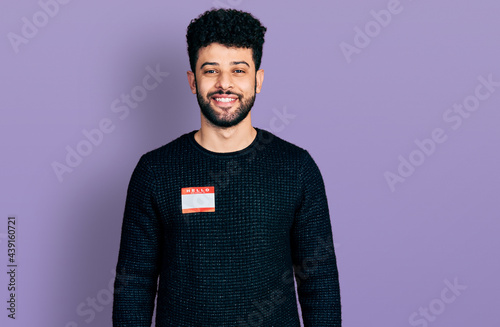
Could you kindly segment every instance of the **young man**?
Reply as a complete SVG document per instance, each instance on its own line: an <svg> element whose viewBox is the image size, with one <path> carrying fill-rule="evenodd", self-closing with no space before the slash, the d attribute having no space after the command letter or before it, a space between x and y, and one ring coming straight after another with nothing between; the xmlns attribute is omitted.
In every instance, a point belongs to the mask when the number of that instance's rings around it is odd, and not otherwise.
<svg viewBox="0 0 500 327"><path fill-rule="evenodd" d="M341 313L338 277L328 207L322 178L316 165L308 152L261 129L252 127L250 111L262 87L264 72L260 67L265 29L257 19L245 12L219 9L206 12L190 23L187 33L188 50L191 68L187 75L191 90L196 95L201 111L201 129L184 135L164 146L142 156L132 176L128 190L117 269L113 313L114 326L150 326L156 297L156 326L300 326L294 283L295 273L304 326L341 326Z"/></svg>

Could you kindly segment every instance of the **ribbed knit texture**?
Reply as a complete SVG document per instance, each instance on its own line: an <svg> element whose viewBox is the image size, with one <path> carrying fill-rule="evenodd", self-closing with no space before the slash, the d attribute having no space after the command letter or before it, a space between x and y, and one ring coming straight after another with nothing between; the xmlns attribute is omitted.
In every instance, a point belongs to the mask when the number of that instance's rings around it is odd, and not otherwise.
<svg viewBox="0 0 500 327"><path fill-rule="evenodd" d="M203 148L194 139L194 131L142 156L131 178L127 195L115 286L113 313L113 326L150 327L157 294L156 326L239 326L274 326L293 327L300 326L293 279L293 268L297 276L299 299L305 326L324 327L341 325L340 294L328 207L322 177L316 165L308 152L261 129L257 129L257 136L251 145L240 151L229 153L214 153ZM215 187L215 212L182 213L181 192L182 187Z"/></svg>

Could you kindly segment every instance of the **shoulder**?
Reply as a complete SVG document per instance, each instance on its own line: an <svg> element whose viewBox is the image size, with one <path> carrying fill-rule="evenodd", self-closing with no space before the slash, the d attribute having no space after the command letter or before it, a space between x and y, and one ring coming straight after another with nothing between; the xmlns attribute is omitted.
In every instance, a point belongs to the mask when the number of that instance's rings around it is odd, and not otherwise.
<svg viewBox="0 0 500 327"><path fill-rule="evenodd" d="M295 167L299 177L299 180L304 181L308 181L312 178L313 179L317 178L322 179L320 170L316 162L307 150L292 143L282 139L267 131L261 129L262 139L267 141L268 145L268 154L278 161L282 168L288 168Z"/></svg>
<svg viewBox="0 0 500 327"><path fill-rule="evenodd" d="M278 158L286 158L292 160L298 160L301 164L302 162L312 160L312 159L307 150L281 138L268 131L262 129L258 129L258 143L257 147L262 149L266 149L269 155L275 156Z"/></svg>
<svg viewBox="0 0 500 327"><path fill-rule="evenodd" d="M140 162L146 163L150 165L154 165L168 162L177 158L181 157L182 154L186 152L189 147L190 137L195 131L190 132L180 136L168 143L160 147L143 154L141 157Z"/></svg>

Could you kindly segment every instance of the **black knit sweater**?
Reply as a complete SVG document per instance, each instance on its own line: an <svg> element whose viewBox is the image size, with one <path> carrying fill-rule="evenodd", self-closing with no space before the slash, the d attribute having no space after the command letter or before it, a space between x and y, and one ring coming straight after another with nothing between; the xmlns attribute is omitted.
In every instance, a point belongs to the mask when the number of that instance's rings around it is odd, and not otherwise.
<svg viewBox="0 0 500 327"><path fill-rule="evenodd" d="M142 156L131 178L127 195L115 284L113 326L150 327L157 293L156 326L279 326L294 327L299 325L293 276L295 271L304 325L318 327L341 326L340 291L327 202L322 178L316 165L308 152L261 129L257 129L257 136L251 145L240 151L228 153L214 153L203 148L194 139L194 131Z"/></svg>

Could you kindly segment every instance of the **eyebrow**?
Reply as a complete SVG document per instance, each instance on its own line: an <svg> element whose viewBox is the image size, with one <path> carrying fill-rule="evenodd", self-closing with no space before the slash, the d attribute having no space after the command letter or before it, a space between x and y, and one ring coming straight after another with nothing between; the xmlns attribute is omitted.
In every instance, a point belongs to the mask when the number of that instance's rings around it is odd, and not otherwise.
<svg viewBox="0 0 500 327"><path fill-rule="evenodd" d="M234 61L229 64L231 65L236 65L243 64L248 66L249 67L251 66L245 61ZM215 66L219 66L219 63L215 62L206 62L201 65L200 69L204 67L205 66L210 65Z"/></svg>

